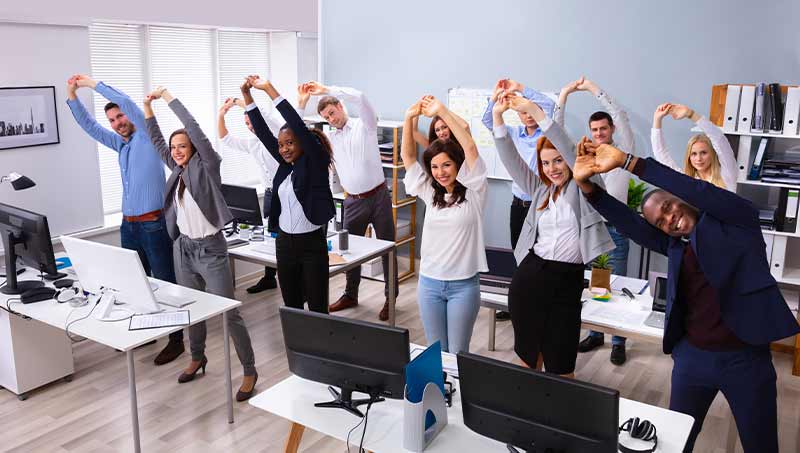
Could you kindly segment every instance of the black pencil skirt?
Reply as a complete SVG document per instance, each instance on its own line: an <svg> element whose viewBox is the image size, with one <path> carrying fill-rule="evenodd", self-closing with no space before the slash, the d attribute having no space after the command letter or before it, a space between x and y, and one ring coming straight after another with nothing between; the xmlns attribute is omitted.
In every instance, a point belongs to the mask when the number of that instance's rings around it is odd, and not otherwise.
<svg viewBox="0 0 800 453"><path fill-rule="evenodd" d="M535 368L539 353L543 355L545 371L556 374L568 374L574 372L577 354L581 320L581 296L583 288L583 279L584 265L545 260L537 256L531 251L520 264L513 277L509 290L509 308L514 331L515 352L530 368Z"/></svg>

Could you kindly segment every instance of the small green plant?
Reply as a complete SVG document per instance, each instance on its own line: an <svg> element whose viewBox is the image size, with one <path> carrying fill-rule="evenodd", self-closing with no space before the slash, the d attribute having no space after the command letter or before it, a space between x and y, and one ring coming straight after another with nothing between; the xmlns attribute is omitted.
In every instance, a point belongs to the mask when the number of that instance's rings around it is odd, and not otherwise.
<svg viewBox="0 0 800 453"><path fill-rule="evenodd" d="M598 256L592 263L592 267L598 269L606 269L611 270L612 268L610 261L611 261L610 256L604 253Z"/></svg>
<svg viewBox="0 0 800 453"><path fill-rule="evenodd" d="M629 181L628 194L627 204L629 208L633 210L638 212L643 198L647 190L647 184L643 182L635 183L632 177Z"/></svg>
<svg viewBox="0 0 800 453"><path fill-rule="evenodd" d="M239 230L246 230L250 229L250 225L245 224L241 224L238 226Z"/></svg>

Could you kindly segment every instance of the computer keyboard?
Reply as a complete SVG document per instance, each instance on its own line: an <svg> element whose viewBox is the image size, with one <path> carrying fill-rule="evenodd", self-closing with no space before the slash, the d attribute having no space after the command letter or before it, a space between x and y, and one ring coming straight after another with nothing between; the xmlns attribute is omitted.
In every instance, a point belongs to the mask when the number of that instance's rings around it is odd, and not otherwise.
<svg viewBox="0 0 800 453"><path fill-rule="evenodd" d="M195 300L184 297L177 297L169 294L157 292L154 293L156 300L158 303L177 308L180 308L195 302Z"/></svg>

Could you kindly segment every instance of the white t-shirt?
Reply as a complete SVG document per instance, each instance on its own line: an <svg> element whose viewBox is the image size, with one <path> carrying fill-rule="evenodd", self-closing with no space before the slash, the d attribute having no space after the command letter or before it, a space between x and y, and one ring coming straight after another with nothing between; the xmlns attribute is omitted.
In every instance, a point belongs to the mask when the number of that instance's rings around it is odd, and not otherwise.
<svg viewBox="0 0 800 453"><path fill-rule="evenodd" d="M444 208L433 207L434 190L431 184L432 180L419 163L415 163L407 170L404 182L408 194L418 196L427 206L424 224L424 235L421 246L420 274L429 278L446 281L461 280L472 277L477 273L488 271L484 245L482 216L488 188L487 171L484 161L479 157L471 170L465 162L461 167L456 179L467 188L465 200L459 204ZM449 200L450 194L445 194L445 200Z"/></svg>

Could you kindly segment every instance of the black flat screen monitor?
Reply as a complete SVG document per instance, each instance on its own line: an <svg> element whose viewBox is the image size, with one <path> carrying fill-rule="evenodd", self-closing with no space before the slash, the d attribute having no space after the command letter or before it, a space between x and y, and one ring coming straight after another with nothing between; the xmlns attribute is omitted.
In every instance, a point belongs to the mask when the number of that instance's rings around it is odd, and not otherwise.
<svg viewBox="0 0 800 453"><path fill-rule="evenodd" d="M403 398L405 382L404 368L409 362L409 331L405 329L281 306L280 315L288 362L290 371L300 377L329 385L335 400L329 403L317 403L316 407L336 407L344 409L358 416L362 415L357 406L368 403L370 399L352 400L353 391L369 394L373 402L380 401L380 396L396 399ZM332 387L341 388L340 392Z"/></svg>
<svg viewBox="0 0 800 453"><path fill-rule="evenodd" d="M526 451L572 453L617 453L618 429L619 391L522 367L469 353L459 353L457 357L464 424L477 433Z"/></svg>
<svg viewBox="0 0 800 453"><path fill-rule="evenodd" d="M5 257L6 275L7 280L5 285L0 291L5 294L20 294L27 290L44 285L41 280L33 280L17 281L16 266L16 257L20 258L24 264L40 271L50 279L62 275L57 272L49 228L46 216L20 208L0 203L0 234L2 238Z"/></svg>
<svg viewBox="0 0 800 453"><path fill-rule="evenodd" d="M233 222L240 224L245 224L255 226L262 226L263 222L256 189L252 187L248 187L224 184L222 184L221 188L223 196L233 216Z"/></svg>
<svg viewBox="0 0 800 453"><path fill-rule="evenodd" d="M652 310L658 312L664 313L666 311L667 299L667 278L660 276L656 278L654 291L653 296L653 301Z"/></svg>

